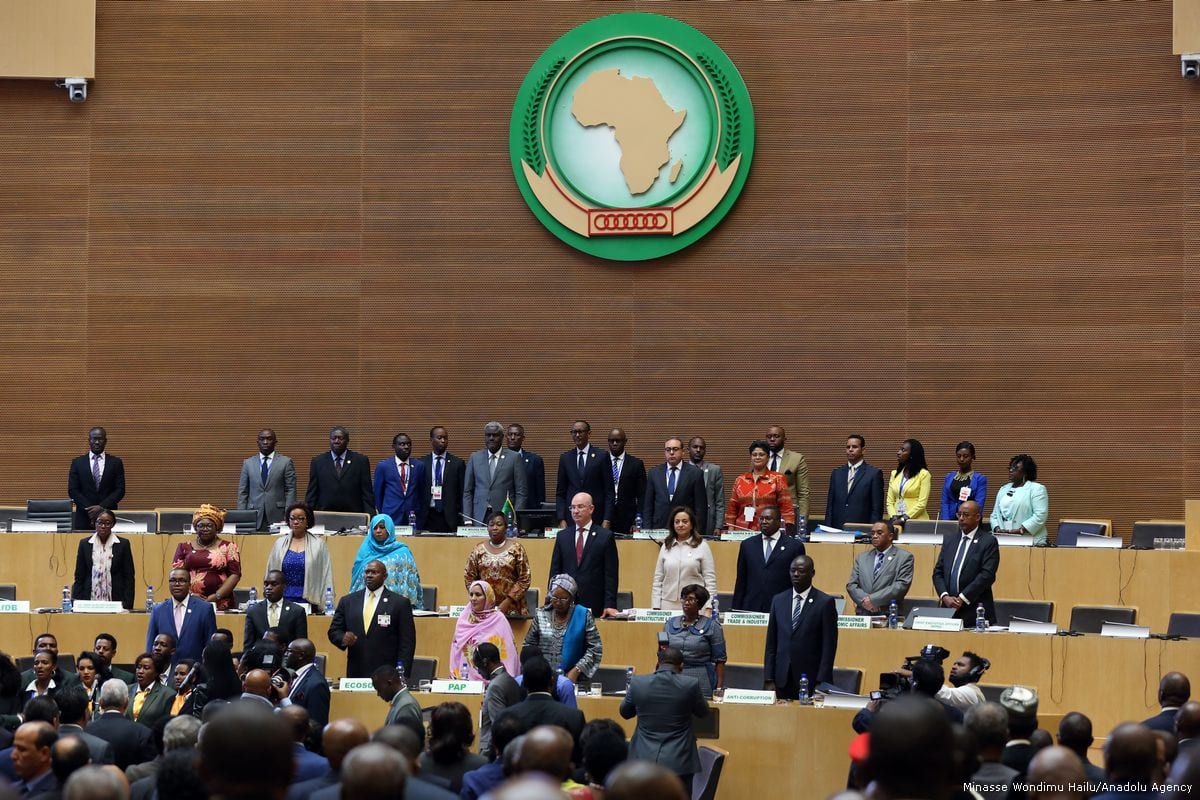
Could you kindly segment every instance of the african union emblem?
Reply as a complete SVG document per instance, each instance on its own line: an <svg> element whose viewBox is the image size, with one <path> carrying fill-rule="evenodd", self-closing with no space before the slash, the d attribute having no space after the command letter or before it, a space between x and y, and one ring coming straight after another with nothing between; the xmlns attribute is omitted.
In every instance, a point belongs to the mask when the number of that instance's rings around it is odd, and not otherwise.
<svg viewBox="0 0 1200 800"><path fill-rule="evenodd" d="M510 126L510 154L517 183L527 203L545 226L569 245L600 258L629 261L651 259L683 249L709 232L728 213L747 178L753 153L754 125L750 97L741 76L724 52L704 34L677 20L655 14L623 13L592 20L563 35L535 62L517 94Z"/></svg>

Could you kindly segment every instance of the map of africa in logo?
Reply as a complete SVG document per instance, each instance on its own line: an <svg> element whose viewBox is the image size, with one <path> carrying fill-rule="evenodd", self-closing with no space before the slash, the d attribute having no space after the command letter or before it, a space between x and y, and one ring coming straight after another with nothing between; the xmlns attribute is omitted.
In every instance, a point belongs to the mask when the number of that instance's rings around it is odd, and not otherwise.
<svg viewBox="0 0 1200 800"><path fill-rule="evenodd" d="M518 93L510 126L510 154L519 188L538 219L560 239L585 252L613 260L646 260L680 250L706 234L728 213L748 174L753 146L753 115L748 93L736 69L718 46L694 28L669 18L651 14L616 14L586 23L564 35L537 60Z"/></svg>

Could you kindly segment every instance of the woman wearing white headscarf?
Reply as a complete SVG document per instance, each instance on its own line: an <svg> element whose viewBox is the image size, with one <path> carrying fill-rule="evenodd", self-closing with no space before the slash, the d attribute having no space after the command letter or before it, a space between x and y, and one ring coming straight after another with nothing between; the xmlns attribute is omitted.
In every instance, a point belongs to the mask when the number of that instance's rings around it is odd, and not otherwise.
<svg viewBox="0 0 1200 800"><path fill-rule="evenodd" d="M571 681L578 683L581 675L589 679L600 665L602 657L602 643L591 610L584 606L576 603L577 582L567 574L553 576L550 583L548 607L537 609L522 646L537 646L552 667L559 669Z"/></svg>

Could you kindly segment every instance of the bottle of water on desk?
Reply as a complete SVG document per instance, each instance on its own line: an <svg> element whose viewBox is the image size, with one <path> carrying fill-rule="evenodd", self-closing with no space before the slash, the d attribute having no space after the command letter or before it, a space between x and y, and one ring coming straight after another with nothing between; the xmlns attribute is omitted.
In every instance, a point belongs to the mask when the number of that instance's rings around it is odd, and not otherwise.
<svg viewBox="0 0 1200 800"><path fill-rule="evenodd" d="M331 617L334 613L334 601L333 590L331 586L327 586L324 595L324 614Z"/></svg>
<svg viewBox="0 0 1200 800"><path fill-rule="evenodd" d="M154 588L152 585L148 585L146 589L145 604L145 609L147 613L152 612L154 604Z"/></svg>
<svg viewBox="0 0 1200 800"><path fill-rule="evenodd" d="M714 594L712 602L712 617L715 622L720 622L720 615L719 602L718 597Z"/></svg>
<svg viewBox="0 0 1200 800"><path fill-rule="evenodd" d="M897 603L894 599L889 602L887 621L887 625L889 629L896 629L898 626L898 610Z"/></svg>
<svg viewBox="0 0 1200 800"><path fill-rule="evenodd" d="M397 662L396 668L398 674L400 689L402 690L407 688L405 668L404 662L402 660Z"/></svg>
<svg viewBox="0 0 1200 800"><path fill-rule="evenodd" d="M806 703L810 700L809 689L809 682L806 674L802 674L799 681L798 698L799 702Z"/></svg>
<svg viewBox="0 0 1200 800"><path fill-rule="evenodd" d="M630 532L633 534L640 533L642 529L642 518L641 514L636 514L633 525Z"/></svg>
<svg viewBox="0 0 1200 800"><path fill-rule="evenodd" d="M413 534L415 534L417 529L416 516L414 511L410 511L408 515L408 524Z"/></svg>
<svg viewBox="0 0 1200 800"><path fill-rule="evenodd" d="M61 609L62 613L70 613L72 610L72 599L69 586L64 586L62 594Z"/></svg>
<svg viewBox="0 0 1200 800"><path fill-rule="evenodd" d="M248 591L247 607L257 602L257 586L251 586Z"/></svg>
<svg viewBox="0 0 1200 800"><path fill-rule="evenodd" d="M976 632L985 632L988 628L988 621L984 605L981 603L977 606L976 613L976 623L975 628Z"/></svg>
<svg viewBox="0 0 1200 800"><path fill-rule="evenodd" d="M629 692L635 672L633 666L629 666L626 671L625 684L625 691L627 695Z"/></svg>
<svg viewBox="0 0 1200 800"><path fill-rule="evenodd" d="M460 680L464 681L469 680L468 665L467 661L464 659L461 665Z"/></svg>

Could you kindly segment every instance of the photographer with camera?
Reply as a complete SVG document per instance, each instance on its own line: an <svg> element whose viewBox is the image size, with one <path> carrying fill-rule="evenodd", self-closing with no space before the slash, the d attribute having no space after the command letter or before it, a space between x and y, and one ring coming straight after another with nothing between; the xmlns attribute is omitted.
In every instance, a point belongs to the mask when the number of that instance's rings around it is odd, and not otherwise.
<svg viewBox="0 0 1200 800"><path fill-rule="evenodd" d="M948 721L962 723L962 712L938 698L945 676L942 664L951 652L935 644L926 644L918 656L906 657L904 666L891 673L880 673L880 691L872 692L870 702L856 714L852 723L853 729L859 733L868 731L875 713L887 702L908 694L922 695L938 700Z"/></svg>
<svg viewBox="0 0 1200 800"><path fill-rule="evenodd" d="M984 674L990 667L989 660L970 651L965 651L952 665L949 678L950 686L941 686L936 694L936 699L954 708L964 711L970 707L984 702L985 698L978 684ZM905 667L896 672L903 678L913 679L912 667L907 662ZM925 648L923 652L934 646L930 645Z"/></svg>

